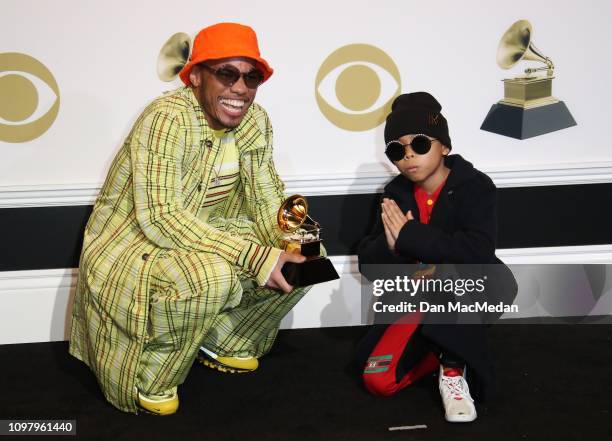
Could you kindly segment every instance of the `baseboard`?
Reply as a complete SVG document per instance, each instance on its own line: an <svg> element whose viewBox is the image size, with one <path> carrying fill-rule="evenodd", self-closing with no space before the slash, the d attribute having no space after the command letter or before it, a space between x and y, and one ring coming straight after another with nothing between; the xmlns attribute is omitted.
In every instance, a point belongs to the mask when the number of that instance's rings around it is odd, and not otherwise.
<svg viewBox="0 0 612 441"><path fill-rule="evenodd" d="M67 336L67 318L71 315L70 307L76 284L77 269L45 270L0 272L0 344L43 342L65 340ZM282 321L282 329L312 328L361 325L360 292L360 282L356 256L334 256L330 258L340 275L340 279L313 287L309 293ZM556 263L612 263L612 245L536 248L498 250L497 255L507 263L515 264Z"/></svg>

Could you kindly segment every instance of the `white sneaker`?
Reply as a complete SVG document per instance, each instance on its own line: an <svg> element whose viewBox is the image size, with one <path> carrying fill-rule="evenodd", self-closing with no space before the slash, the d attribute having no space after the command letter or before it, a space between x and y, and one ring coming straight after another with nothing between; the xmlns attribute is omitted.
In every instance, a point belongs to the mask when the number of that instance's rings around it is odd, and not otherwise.
<svg viewBox="0 0 612 441"><path fill-rule="evenodd" d="M470 394L468 385L465 379L465 368L463 374L464 375L448 376L443 375L443 368L441 364L439 376L439 387L445 411L445 419L449 422L470 422L475 420L477 416L473 400Z"/></svg>

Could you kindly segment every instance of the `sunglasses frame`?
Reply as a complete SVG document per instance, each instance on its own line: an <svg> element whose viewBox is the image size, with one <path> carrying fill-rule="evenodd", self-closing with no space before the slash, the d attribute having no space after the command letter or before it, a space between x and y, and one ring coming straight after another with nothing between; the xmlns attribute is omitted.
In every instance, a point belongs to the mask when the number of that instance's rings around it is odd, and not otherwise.
<svg viewBox="0 0 612 441"><path fill-rule="evenodd" d="M432 143L438 139L434 138L430 138L425 134L420 133L415 135L411 142L412 143L403 144L398 140L391 140L386 144L385 153L390 161L394 162L398 162L406 157L405 152L405 147L410 146L416 155L424 155L428 153L431 149ZM389 147L393 144L397 144L401 145L404 149L402 155L397 159L393 159L389 151ZM412 145L417 138L422 139L427 139L428 143L423 152L421 148L416 148Z"/></svg>
<svg viewBox="0 0 612 441"><path fill-rule="evenodd" d="M242 77L245 86L250 89L256 89L264 82L264 74L259 69L255 68L247 72L242 72L234 66L230 65L223 65L217 68L213 68L203 63L202 67L211 72L220 83L227 87L231 87ZM221 76L219 72L223 70L232 71L234 79L230 80L226 77ZM255 72L260 73L257 79L248 76ZM251 82L253 79L257 84Z"/></svg>

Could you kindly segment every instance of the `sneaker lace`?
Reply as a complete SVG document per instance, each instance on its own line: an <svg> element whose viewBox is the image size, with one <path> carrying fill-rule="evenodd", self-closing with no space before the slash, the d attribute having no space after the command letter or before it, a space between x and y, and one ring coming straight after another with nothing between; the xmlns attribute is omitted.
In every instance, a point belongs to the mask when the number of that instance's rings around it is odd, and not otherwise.
<svg viewBox="0 0 612 441"><path fill-rule="evenodd" d="M459 400L462 399L467 399L473 402L473 400L469 393L468 387L464 377L460 376L451 377L443 376L442 381L444 387L448 391L452 398Z"/></svg>

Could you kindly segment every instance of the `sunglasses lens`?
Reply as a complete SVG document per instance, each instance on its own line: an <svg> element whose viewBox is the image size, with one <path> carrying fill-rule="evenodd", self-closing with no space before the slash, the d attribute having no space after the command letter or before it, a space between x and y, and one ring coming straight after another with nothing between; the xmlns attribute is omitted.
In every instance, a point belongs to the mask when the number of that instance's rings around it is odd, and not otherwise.
<svg viewBox="0 0 612 441"><path fill-rule="evenodd" d="M222 84L226 86L230 86L234 84L239 79L240 75L240 71L232 66L226 66L216 70L215 74L218 79Z"/></svg>
<svg viewBox="0 0 612 441"><path fill-rule="evenodd" d="M264 76L262 72L258 70L253 70L243 75L244 81L247 87L253 89L258 87L263 81Z"/></svg>
<svg viewBox="0 0 612 441"><path fill-rule="evenodd" d="M264 77L262 72L256 69L253 70L245 74L243 74L236 68L230 65L222 67L215 71L215 74L218 79L224 86L229 87L233 86L239 79L242 74L246 86L251 89L257 88L263 81Z"/></svg>
<svg viewBox="0 0 612 441"><path fill-rule="evenodd" d="M422 155L428 153L431 147L431 140L427 137L423 135L416 135L413 139L410 145L413 151L417 154Z"/></svg>
<svg viewBox="0 0 612 441"><path fill-rule="evenodd" d="M405 147L400 142L394 141L388 144L385 151L386 155L392 162L399 161L405 156Z"/></svg>

